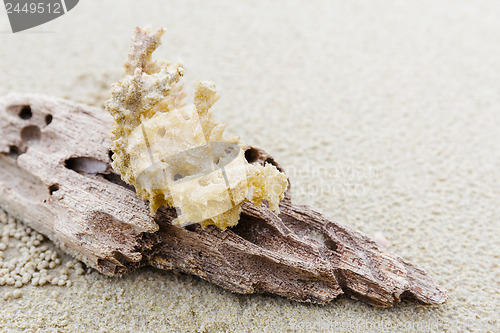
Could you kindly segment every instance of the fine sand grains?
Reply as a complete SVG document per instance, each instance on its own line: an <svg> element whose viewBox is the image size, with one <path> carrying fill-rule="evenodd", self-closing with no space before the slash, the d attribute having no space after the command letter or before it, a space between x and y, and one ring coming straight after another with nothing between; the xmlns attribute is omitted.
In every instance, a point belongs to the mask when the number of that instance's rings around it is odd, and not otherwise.
<svg viewBox="0 0 500 333"><path fill-rule="evenodd" d="M167 42L158 49L158 56L182 60L187 65L186 83L200 78L216 81L222 99L216 104L218 116L226 121L228 134L241 135L241 140L264 148L281 162L292 183L292 199L298 204L310 204L335 220L370 235L381 232L390 243L389 250L427 270L435 280L449 291L450 301L436 308L405 304L389 309L377 309L347 298L322 306L307 305L268 295L238 295L191 276L145 269L115 279L93 272L82 276L67 274L74 286L0 286L0 332L285 332L497 332L500 321L498 308L500 284L500 204L500 130L500 35L500 1L381 1L377 2L317 1L254 1L250 4L231 5L223 1L121 1L118 7L114 1L82 1L67 14L26 33L0 35L0 95L15 92L43 93L102 107L111 83L121 76L123 55L129 48L129 35L137 25L150 24L154 28L165 26ZM18 240L9 235L9 246L1 263L23 256L15 253ZM62 263L46 273L55 277L70 259L57 249ZM4 11L4 20L0 20L0 30L7 32L10 28ZM23 293L20 299L11 298L16 289ZM7 302L1 297L7 292L11 295ZM55 250L53 244L43 241L50 249Z"/></svg>

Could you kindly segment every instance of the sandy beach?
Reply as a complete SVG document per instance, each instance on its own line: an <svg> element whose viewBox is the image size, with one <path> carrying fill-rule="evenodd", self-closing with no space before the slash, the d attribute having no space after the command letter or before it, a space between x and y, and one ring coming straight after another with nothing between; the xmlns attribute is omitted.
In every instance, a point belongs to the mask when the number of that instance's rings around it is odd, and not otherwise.
<svg viewBox="0 0 500 333"><path fill-rule="evenodd" d="M500 244L497 239L500 232L500 111L500 3L493 1L346 2L338 1L255 1L250 4L221 1L107 1L82 1L65 15L34 29L12 34L5 9L0 7L0 96L12 93L41 93L100 107L109 96L109 85L121 78L131 36L136 26L165 27L166 31L156 57L182 61L186 70L185 83L191 101L195 80L213 80L221 97L214 108L218 118L227 124L227 134L241 136L241 141L265 148L283 165L291 181L294 202L314 206L330 218L386 242L389 250L425 269L439 285L448 290L449 300L439 307L404 303L383 310L343 297L326 305L303 304L272 295L238 295L193 276L145 268L119 278L110 278L78 264L47 240L29 244L55 255L47 272L65 283L20 286L5 284L0 287L0 332L454 332L496 332L500 326ZM0 231L8 246L0 258L3 267L15 262L21 247L29 241L24 225L3 218Z"/></svg>

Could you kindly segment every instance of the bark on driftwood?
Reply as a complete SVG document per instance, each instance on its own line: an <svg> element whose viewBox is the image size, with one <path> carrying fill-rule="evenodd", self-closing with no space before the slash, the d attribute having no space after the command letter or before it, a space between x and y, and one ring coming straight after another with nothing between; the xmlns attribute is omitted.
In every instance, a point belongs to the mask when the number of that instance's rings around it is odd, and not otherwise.
<svg viewBox="0 0 500 333"><path fill-rule="evenodd" d="M161 269L181 271L199 276L218 285L238 293L273 293L299 301L326 303L344 293L376 306L390 306L404 299L426 304L440 304L446 300L446 294L425 272L397 255L390 254L365 235L329 220L309 207L292 204L289 193L280 205L281 213L277 216L265 207L244 206L240 222L236 227L223 231L212 226L202 229L198 224L184 228L173 226L170 222L175 216L175 210L162 208L154 219L149 214L148 206L134 194L134 189L122 182L120 178L110 167L110 142L108 136L112 120L105 111L59 99L34 95L11 95L0 99L0 206L31 227L47 236L65 251L106 275L119 275L141 266L150 265ZM245 157L252 163L272 163L281 169L274 159L261 149L248 146Z"/></svg>

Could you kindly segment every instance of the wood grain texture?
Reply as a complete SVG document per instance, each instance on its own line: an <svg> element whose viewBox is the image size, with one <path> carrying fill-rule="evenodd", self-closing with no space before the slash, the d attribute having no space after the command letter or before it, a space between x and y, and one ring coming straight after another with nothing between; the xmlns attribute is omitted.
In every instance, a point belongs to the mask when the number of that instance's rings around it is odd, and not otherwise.
<svg viewBox="0 0 500 333"><path fill-rule="evenodd" d="M133 189L122 181L110 166L110 141L108 135L112 122L111 117L103 110L50 97L34 95L10 95L0 99L0 207L6 210L24 223L47 236L65 251L106 275L119 275L139 267L148 265L167 270L176 270L195 275L237 293L273 293L299 301L326 303L343 294L357 298L375 306L388 307L405 299L425 304L440 304L446 301L446 292L435 284L426 272L398 256L389 253L365 235L327 219L310 207L292 204L289 190L281 204L279 217L267 208L244 204L239 224L223 232L212 225L204 229L197 224L184 228L174 226L169 222L176 216L175 209L161 208L154 218L149 215L148 205L136 196ZM283 170L275 160L261 149L248 146L245 156L252 163L271 163Z"/></svg>

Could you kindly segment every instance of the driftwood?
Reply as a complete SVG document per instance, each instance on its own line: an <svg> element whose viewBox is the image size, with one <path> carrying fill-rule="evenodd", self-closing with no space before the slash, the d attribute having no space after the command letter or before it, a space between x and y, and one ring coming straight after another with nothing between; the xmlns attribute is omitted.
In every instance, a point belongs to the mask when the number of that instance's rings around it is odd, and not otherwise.
<svg viewBox="0 0 500 333"><path fill-rule="evenodd" d="M0 207L8 211L24 223L47 236L65 251L106 275L119 275L138 267L150 265L164 270L177 270L195 275L238 293L274 293L294 300L326 303L343 294L357 298L375 306L388 307L404 299L425 304L440 304L446 300L446 294L425 272L397 255L390 254L365 235L329 220L309 207L292 204L289 191L280 206L281 212L278 216L266 208L245 205L238 225L223 232L211 225L203 230L198 224L183 228L174 226L169 222L176 216L175 210L162 208L154 218L150 216L147 204L136 196L133 189L122 181L110 166L110 143L108 135L112 120L105 111L55 98L32 95L11 95L0 99ZM281 169L274 159L262 150L248 146L245 156L252 163L271 163Z"/></svg>

